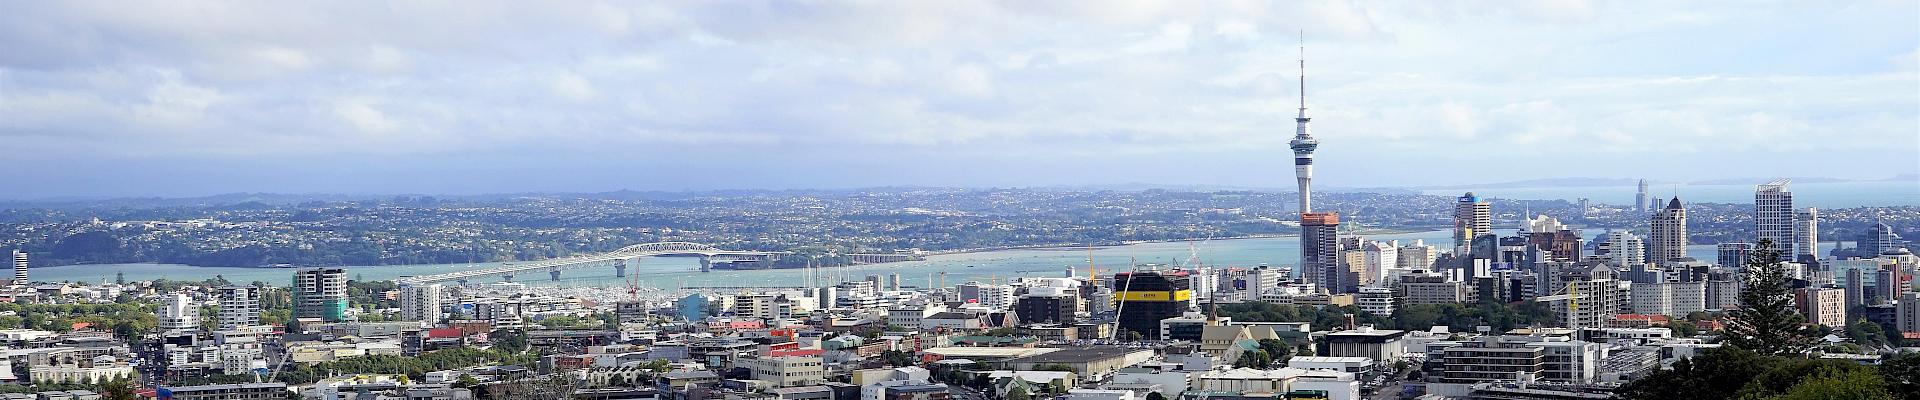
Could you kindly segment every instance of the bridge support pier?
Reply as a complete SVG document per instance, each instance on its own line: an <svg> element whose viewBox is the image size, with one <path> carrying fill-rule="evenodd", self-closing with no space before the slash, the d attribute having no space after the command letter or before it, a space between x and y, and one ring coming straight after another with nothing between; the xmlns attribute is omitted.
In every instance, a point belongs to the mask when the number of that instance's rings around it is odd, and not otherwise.
<svg viewBox="0 0 1920 400"><path fill-rule="evenodd" d="M616 272L616 277L621 277L623 278L627 276L627 266L625 262L621 262L614 265Z"/></svg>
<svg viewBox="0 0 1920 400"><path fill-rule="evenodd" d="M561 273L559 269L549 270L550 277L552 281L559 281Z"/></svg>
<svg viewBox="0 0 1920 400"><path fill-rule="evenodd" d="M463 278L461 279L457 279L456 282L461 286L467 286L468 284L468 280Z"/></svg>
<svg viewBox="0 0 1920 400"><path fill-rule="evenodd" d="M700 259L700 272L710 272L711 270L713 261L712 261L711 257L703 256Z"/></svg>
<svg viewBox="0 0 1920 400"><path fill-rule="evenodd" d="M507 273L502 275L503 277L503 281L505 282L509 282L509 283L513 282L514 276L515 275L511 273Z"/></svg>

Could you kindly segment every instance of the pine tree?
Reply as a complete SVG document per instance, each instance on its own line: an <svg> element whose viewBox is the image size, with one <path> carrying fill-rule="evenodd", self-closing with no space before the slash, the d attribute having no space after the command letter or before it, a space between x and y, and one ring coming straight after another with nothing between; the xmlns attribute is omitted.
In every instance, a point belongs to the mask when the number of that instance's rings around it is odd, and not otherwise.
<svg viewBox="0 0 1920 400"><path fill-rule="evenodd" d="M1726 330L1726 344L1767 356L1798 356L1814 345L1815 335L1795 308L1793 296L1789 291L1786 267L1780 260L1780 254L1771 241L1764 239L1757 243L1745 265L1743 287L1738 295L1739 309L1731 311Z"/></svg>

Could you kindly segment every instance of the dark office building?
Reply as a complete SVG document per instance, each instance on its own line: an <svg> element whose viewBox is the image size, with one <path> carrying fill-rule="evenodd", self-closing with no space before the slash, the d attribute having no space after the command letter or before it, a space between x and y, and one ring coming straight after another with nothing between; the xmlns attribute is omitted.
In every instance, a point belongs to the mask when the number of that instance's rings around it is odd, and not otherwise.
<svg viewBox="0 0 1920 400"><path fill-rule="evenodd" d="M1562 261L1579 261L1582 257L1582 241L1578 232L1568 229L1563 229L1555 232L1534 232L1529 234L1529 243L1535 247L1547 251L1553 260Z"/></svg>
<svg viewBox="0 0 1920 400"><path fill-rule="evenodd" d="M1072 322L1077 309L1076 298L1070 295L1050 296L1042 296L1028 295L1017 299L1014 306L1016 314L1022 324L1045 323L1061 323Z"/></svg>
<svg viewBox="0 0 1920 400"><path fill-rule="evenodd" d="M1720 243L1716 245L1717 257L1717 261L1720 266L1730 267L1743 268L1751 252L1752 244L1746 243Z"/></svg>
<svg viewBox="0 0 1920 400"><path fill-rule="evenodd" d="M1303 248L1301 254L1301 272L1306 281L1335 294L1356 292L1358 283L1358 276L1351 271L1341 267L1340 253L1338 243L1338 227L1340 222L1338 213L1306 213L1301 215L1302 233L1303 242L1307 247Z"/></svg>
<svg viewBox="0 0 1920 400"><path fill-rule="evenodd" d="M1118 312L1118 324L1121 331L1131 331L1139 334L1142 338L1160 338L1159 325L1161 320L1180 316L1185 313L1192 298L1190 280L1186 271L1136 271L1116 274L1113 285ZM1116 332L1116 337L1126 337L1124 333Z"/></svg>

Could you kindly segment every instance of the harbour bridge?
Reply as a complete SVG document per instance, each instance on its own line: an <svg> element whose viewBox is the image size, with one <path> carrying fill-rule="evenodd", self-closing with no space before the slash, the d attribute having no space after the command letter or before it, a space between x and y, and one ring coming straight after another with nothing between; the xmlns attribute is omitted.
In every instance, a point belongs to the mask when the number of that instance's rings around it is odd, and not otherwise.
<svg viewBox="0 0 1920 400"><path fill-rule="evenodd" d="M396 280L400 284L420 284L452 281L464 284L473 279L496 276L511 282L516 275L546 271L553 280L560 280L561 270L597 266L614 268L617 276L626 277L627 260L644 257L661 256L699 256L702 272L710 270L713 263L741 262L745 261L762 262L777 260L784 252L770 252L723 250L709 245L689 242L658 242L633 245L609 252L522 263L514 263L494 267L437 274L405 277Z"/></svg>

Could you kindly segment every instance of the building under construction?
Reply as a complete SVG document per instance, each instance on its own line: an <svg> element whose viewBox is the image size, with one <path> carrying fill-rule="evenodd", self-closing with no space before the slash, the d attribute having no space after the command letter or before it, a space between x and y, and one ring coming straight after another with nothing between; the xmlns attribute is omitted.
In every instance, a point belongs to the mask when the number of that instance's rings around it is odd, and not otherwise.
<svg viewBox="0 0 1920 400"><path fill-rule="evenodd" d="M1181 270L1168 271L1146 270L1134 271L1115 274L1112 286L1118 314L1117 319L1119 327L1116 337L1128 337L1125 331L1135 332L1143 338L1160 338L1159 325L1163 319L1181 316L1190 309L1193 298L1189 272Z"/></svg>

